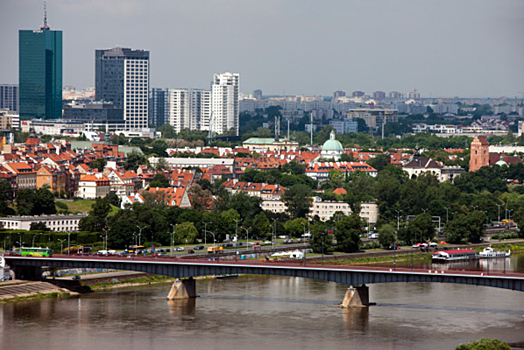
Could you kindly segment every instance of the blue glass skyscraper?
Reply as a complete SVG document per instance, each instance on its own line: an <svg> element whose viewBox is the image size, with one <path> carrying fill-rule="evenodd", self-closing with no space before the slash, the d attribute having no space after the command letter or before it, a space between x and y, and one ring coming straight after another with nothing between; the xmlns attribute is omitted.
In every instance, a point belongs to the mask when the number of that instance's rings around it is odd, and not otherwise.
<svg viewBox="0 0 524 350"><path fill-rule="evenodd" d="M62 114L62 31L49 30L44 16L44 25L38 30L19 30L19 109L20 119L30 119L34 118L51 119L61 118Z"/></svg>

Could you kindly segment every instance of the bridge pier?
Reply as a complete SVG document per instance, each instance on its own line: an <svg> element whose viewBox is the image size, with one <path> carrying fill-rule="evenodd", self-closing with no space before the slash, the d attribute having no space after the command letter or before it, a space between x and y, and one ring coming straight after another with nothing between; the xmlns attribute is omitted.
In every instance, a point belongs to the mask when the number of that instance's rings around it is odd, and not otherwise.
<svg viewBox="0 0 524 350"><path fill-rule="evenodd" d="M354 308L369 307L369 288L365 285L355 287L351 285L346 292L343 302L338 305L342 308Z"/></svg>
<svg viewBox="0 0 524 350"><path fill-rule="evenodd" d="M32 280L36 281L41 280L42 276L42 270L41 266L11 266L11 270L13 271L15 280L16 279L28 280Z"/></svg>
<svg viewBox="0 0 524 350"><path fill-rule="evenodd" d="M175 280L167 297L168 300L176 300L185 299L196 298L196 282L191 276L189 279L183 280L178 280L180 279Z"/></svg>

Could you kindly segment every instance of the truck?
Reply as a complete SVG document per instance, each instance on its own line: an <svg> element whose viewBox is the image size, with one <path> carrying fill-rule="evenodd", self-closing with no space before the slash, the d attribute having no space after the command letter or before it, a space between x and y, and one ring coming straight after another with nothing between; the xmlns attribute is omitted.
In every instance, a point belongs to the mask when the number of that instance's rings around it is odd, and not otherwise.
<svg viewBox="0 0 524 350"><path fill-rule="evenodd" d="M207 250L208 254L218 253L223 250L223 247L219 246L214 246L216 247L208 247Z"/></svg>

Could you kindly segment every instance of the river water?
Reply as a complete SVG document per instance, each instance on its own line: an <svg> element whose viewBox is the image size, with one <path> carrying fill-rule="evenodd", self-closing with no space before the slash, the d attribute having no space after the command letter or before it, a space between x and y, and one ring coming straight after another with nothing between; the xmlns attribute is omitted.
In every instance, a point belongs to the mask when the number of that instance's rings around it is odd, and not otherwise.
<svg viewBox="0 0 524 350"><path fill-rule="evenodd" d="M341 309L336 306L343 299L347 286L332 283L298 278L255 276L241 276L237 278L221 280L211 279L197 280L197 291L199 298L186 301L166 301L170 285L144 286L90 294L68 299L27 301L0 305L0 349L10 350L45 349L61 350L70 349L264 349L454 349L459 343L473 341L483 337L498 338L514 344L524 344L524 293L493 288L431 283L399 283L370 285L370 299L378 305L362 309ZM507 263L514 269L524 262L524 255L515 256Z"/></svg>

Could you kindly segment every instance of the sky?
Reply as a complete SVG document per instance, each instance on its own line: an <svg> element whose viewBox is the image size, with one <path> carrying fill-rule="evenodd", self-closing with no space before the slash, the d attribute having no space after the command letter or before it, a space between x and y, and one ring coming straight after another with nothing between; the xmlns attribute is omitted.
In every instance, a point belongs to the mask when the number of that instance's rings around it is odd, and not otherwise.
<svg viewBox="0 0 524 350"><path fill-rule="evenodd" d="M371 94L375 91L399 91L405 93L417 89L423 97L524 97L524 1L519 0L205 0L47 0L48 23L52 30L63 30L63 84L83 88L94 85L95 50L121 46L150 51L150 86L173 88L209 88L214 73L230 71L240 73L240 92L247 93L260 88L265 95L314 95L330 96L336 90L350 92L358 90ZM0 0L0 83L18 83L18 29L37 29L43 24L43 5L41 0Z"/></svg>

